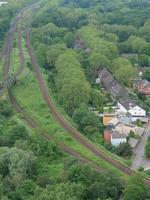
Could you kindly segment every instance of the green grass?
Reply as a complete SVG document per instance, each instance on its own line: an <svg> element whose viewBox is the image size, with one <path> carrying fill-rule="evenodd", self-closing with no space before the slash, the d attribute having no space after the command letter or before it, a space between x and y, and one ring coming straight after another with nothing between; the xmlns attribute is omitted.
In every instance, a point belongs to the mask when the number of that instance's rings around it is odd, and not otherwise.
<svg viewBox="0 0 150 200"><path fill-rule="evenodd" d="M58 104L57 96L54 94L53 93L51 89L48 84L48 78L47 74L45 70L42 70L43 74L43 78L44 78L48 88L49 89L49 93L52 99L52 100L56 106L58 111L62 114L65 118L73 127L77 128L77 125L73 122L72 118L67 115L65 111L59 103ZM127 160L120 157L108 151L100 144L96 142L93 143L99 148L102 149L102 150L113 158L129 166L131 165L131 160Z"/></svg>
<svg viewBox="0 0 150 200"><path fill-rule="evenodd" d="M63 162L64 161L60 160L52 161L49 165L49 161L45 158L41 157L40 159L39 157L38 164L38 175L41 176L46 176L47 178L51 178L56 179L60 177L61 172L62 172L64 167Z"/></svg>
<svg viewBox="0 0 150 200"><path fill-rule="evenodd" d="M3 75L3 64L1 60L0 61L0 83L2 81Z"/></svg>
<svg viewBox="0 0 150 200"><path fill-rule="evenodd" d="M99 166L105 169L109 169L113 170L113 172L118 174L119 175L123 175L122 173L115 168L111 166L111 165L100 159L87 149L81 144L69 135L53 118L50 112L48 107L44 101L40 93L39 87L37 81L36 81L32 71L26 66L26 67L21 75L18 79L19 79L18 84L14 86L12 90L14 95L21 106L30 116L36 120L40 127L34 130L35 133L39 133L46 132L55 138L56 142L62 142L66 144L76 151L97 163ZM16 46L13 50L11 56L11 68L10 72L14 72L19 66L19 61L17 45L17 40L16 42ZM68 117L65 112L61 106L57 104L57 100L56 102L54 97L53 99L52 99L56 105L57 105L58 109L73 126L75 126L71 118ZM29 61L29 57L28 52L26 48L26 44L24 39L22 37L22 44L26 62ZM47 80L47 75L44 73L42 73L45 80ZM19 117L22 118L21 114Z"/></svg>
<svg viewBox="0 0 150 200"><path fill-rule="evenodd" d="M13 48L11 55L11 59L10 64L11 67L10 68L9 74L14 75L16 71L19 67L19 62L18 57L19 53L18 48Z"/></svg>
<svg viewBox="0 0 150 200"><path fill-rule="evenodd" d="M55 138L57 142L62 142L66 144L78 152L97 163L99 166L105 169L109 169L113 170L113 172L119 174L117 175L121 175L123 174L107 163L100 159L96 157L93 153L88 150L74 139L67 133L65 131L60 125L56 123L51 114L40 93L40 91L37 83L34 77L32 71L26 68L25 73L21 77L19 84L16 85L13 89L13 93L24 110L38 122L40 128L35 130L36 132L40 132L44 131L46 132Z"/></svg>
<svg viewBox="0 0 150 200"><path fill-rule="evenodd" d="M88 150L82 145L80 144L67 133L66 133L64 129L57 124L51 115L51 114L40 93L39 87L31 70L26 67L23 72L23 73L19 78L18 84L13 88L13 92L18 101L25 111L31 116L38 122L40 128L35 130L35 132L39 132L44 131L48 133L55 138L57 142L62 142L66 144L78 152L97 163L99 166L105 169L110 169L114 171L114 173L119 173L117 174L121 175L123 174L107 163L102 160L98 158L92 153ZM14 73L19 66L18 48L13 48L13 50L11 56L11 73ZM23 47L25 54L26 61L30 59L29 58L25 45L25 42L26 41L22 40ZM61 107L59 105L59 109L67 119L69 118L65 113ZM74 125L70 118L69 120L73 126ZM20 119L21 118L23 117L19 115ZM46 78L46 75L44 75L44 78Z"/></svg>

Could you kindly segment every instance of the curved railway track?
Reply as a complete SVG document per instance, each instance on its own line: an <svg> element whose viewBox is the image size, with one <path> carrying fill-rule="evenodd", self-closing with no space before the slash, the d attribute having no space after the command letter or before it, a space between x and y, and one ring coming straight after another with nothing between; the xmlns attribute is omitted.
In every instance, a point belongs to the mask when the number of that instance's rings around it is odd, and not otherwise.
<svg viewBox="0 0 150 200"><path fill-rule="evenodd" d="M75 139L79 142L89 150L95 155L101 159L107 162L125 174L129 176L130 176L133 174L138 173L136 171L122 163L112 158L106 153L104 151L97 147L87 139L83 136L67 121L66 120L57 110L55 106L52 101L45 83L42 77L42 74L33 49L31 44L30 35L30 31L31 29L29 25L27 32L27 46L31 61L33 69L33 71L37 80L41 93L51 112L56 121ZM144 180L145 184L150 185L150 179L146 178Z"/></svg>
<svg viewBox="0 0 150 200"><path fill-rule="evenodd" d="M11 55L13 38L16 31L17 31L18 35L18 45L19 53L20 65L15 74L14 75L16 79L22 72L25 67L25 59L22 47L22 30L20 26L19 28L17 27L19 20L19 18L17 18L15 22L13 27L10 30L14 29L13 30L13 35L10 36L8 33L8 36L4 52L5 52L5 59L8 59L9 61L9 62L4 63L3 68L5 77L8 75L10 67L10 56ZM71 148L64 144L59 142L58 145L60 149L61 149L68 154L85 163L90 165L94 170L100 173L105 171L103 170L95 163L86 157L75 151ZM39 127L38 123L33 120L21 107L17 102L15 98L12 94L10 90L8 90L8 93L10 101L13 106L17 112L22 114L27 124L32 128L37 128ZM42 133L41 135L44 139L49 140L55 140L47 133Z"/></svg>
<svg viewBox="0 0 150 200"><path fill-rule="evenodd" d="M8 33L7 38L6 44L4 48L4 50L2 54L2 58L4 61L3 73L3 77L6 78L8 74L9 70L10 60L10 56L12 49L13 44L13 40L15 33L16 32L18 23L21 18L19 14L16 18L15 22L13 22Z"/></svg>
<svg viewBox="0 0 150 200"><path fill-rule="evenodd" d="M88 164L96 171L100 173L105 171L100 168L97 164L88 159L87 157L82 155L79 153L75 151L74 150L63 143L61 141L61 143L59 142L58 144L59 148L70 155L71 155L77 159L84 162L84 163ZM11 103L17 112L22 114L24 119L31 128L38 128L40 127L38 123L25 112L20 106L17 102L15 98L12 94L11 91L8 91L10 100ZM49 141L55 140L55 138L50 136L49 134L44 132L44 134L42 131L41 137Z"/></svg>
<svg viewBox="0 0 150 200"><path fill-rule="evenodd" d="M106 153L104 151L97 147L88 140L83 136L74 128L69 123L69 122L65 120L63 116L57 111L49 95L49 93L41 74L40 68L39 66L33 50L30 39L30 25L27 32L27 46L32 64L33 70L33 71L38 82L41 93L51 112L56 121L73 137L79 142L83 145L98 157L104 160L121 171L127 175L131 175L136 172L130 168L122 163L112 158Z"/></svg>
<svg viewBox="0 0 150 200"><path fill-rule="evenodd" d="M122 163L112 158L106 153L104 151L97 147L92 143L80 134L76 129L71 126L68 121L66 121L62 115L58 112L49 95L49 93L41 74L40 68L39 66L33 50L30 39L30 27L29 25L27 32L27 46L32 64L33 68L33 71L38 82L41 93L51 112L56 121L74 138L99 158L102 159L118 169L124 173L129 176L136 172L135 171ZM8 59L8 62L6 58L5 60L4 67L4 76L6 76L9 70L10 60L10 55L12 47L11 38L8 40L10 40L7 45L7 51L5 51L6 56ZM27 122L30 126L34 128L38 126L37 125L29 116L26 116ZM72 149L70 149L65 144L64 148L64 151L68 151L68 153L72 155L77 156L78 153L74 151L72 152L71 153ZM14 106L18 112L22 112L22 110L14 99L13 100L11 95L11 99ZM145 183L149 185L150 185L150 181L149 179L145 179ZM43 135L45 138L50 139L48 135ZM87 158L83 157L82 156L82 160L86 160L87 163ZM20 51L20 58L22 57L22 53ZM88 163L92 163L88 159Z"/></svg>

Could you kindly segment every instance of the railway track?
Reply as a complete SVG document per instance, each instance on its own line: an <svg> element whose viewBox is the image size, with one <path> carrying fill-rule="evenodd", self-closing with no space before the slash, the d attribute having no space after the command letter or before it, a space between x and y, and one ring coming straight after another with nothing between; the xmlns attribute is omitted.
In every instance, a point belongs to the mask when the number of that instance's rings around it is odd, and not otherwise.
<svg viewBox="0 0 150 200"><path fill-rule="evenodd" d="M100 168L97 164L93 162L89 159L86 157L75 151L74 150L63 143L58 142L60 143L58 143L59 148L68 154L85 163L90 165L94 170L100 173L105 172L105 171ZM10 90L8 91L9 95L9 98L11 103L17 112L22 114L24 119L28 125L29 126L32 128L38 128L40 127L38 123L25 112L20 106L17 102L15 98L12 94ZM43 132L39 135L43 138L49 141L55 140L55 138L51 136L47 133Z"/></svg>
<svg viewBox="0 0 150 200"><path fill-rule="evenodd" d="M2 54L2 58L4 61L3 74L4 80L7 76L9 71L10 59L10 55L12 50L13 44L13 40L15 33L16 32L18 23L21 18L19 14L16 18L15 22L13 22L11 27L10 28L9 32L8 32L6 44L4 48L4 50Z"/></svg>
<svg viewBox="0 0 150 200"><path fill-rule="evenodd" d="M23 51L22 46L22 28L20 27L18 28L17 26L19 22L19 19L16 19L16 22L13 24L16 25L12 27L11 30L13 29L13 35L10 36L8 33L8 41L6 42L5 51L4 49L5 55L5 59L8 59L9 61L9 62L6 62L7 64L4 63L3 67L4 71L4 75L5 77L8 75L10 66L10 56L11 55L12 47L13 37L16 31L17 31L18 35L18 47L19 51L20 65L15 74L15 78L17 78L22 72L25 67L25 60ZM90 165L95 171L100 172L98 173L104 172L97 164L93 162L86 157L75 151L71 148L64 144L59 142L58 145L60 149L61 149L68 154L85 163ZM8 93L10 101L13 106L17 112L22 114L27 124L32 128L37 128L39 127L38 123L27 114L21 107L17 102L14 96L12 95L11 90L8 89ZM47 133L42 133L41 136L45 139L49 141L51 140L55 140Z"/></svg>
<svg viewBox="0 0 150 200"><path fill-rule="evenodd" d="M68 121L66 121L62 115L57 111L49 95L49 93L41 74L40 68L37 61L31 44L30 37L30 25L27 31L27 46L32 64L34 73L39 85L41 93L51 112L56 121L74 138L99 158L102 159L107 162L121 171L125 174L129 176L135 173L135 171L130 168L122 163L112 158L106 153L102 150L97 147L84 137L75 129L70 125ZM5 60L4 71L4 76L6 76L9 70L10 60L10 55L12 47L11 44L11 38L10 38L7 47L8 47L7 51L5 51L6 55L7 55L8 61ZM62 146L65 144L61 144L63 149L70 154L75 156L77 157L78 155L78 159L83 160L89 163L91 163L91 161L84 157L80 155L65 145L66 146ZM32 128L36 128L37 126L36 122L26 115L24 115L25 118L27 122ZM11 95L11 100L13 105L19 113L20 111L23 115L23 113L21 108L14 99L13 100ZM145 183L149 185L150 185L150 181L149 179L145 179ZM48 139L50 139L49 136L44 134L43 136ZM22 53L20 51L20 58L22 57ZM19 34L18 39L20 36Z"/></svg>
<svg viewBox="0 0 150 200"><path fill-rule="evenodd" d="M124 173L129 176L135 173L135 171L122 163L112 158L106 153L104 151L97 147L88 140L83 136L65 120L63 116L57 111L49 95L49 93L41 74L40 68L39 66L33 50L30 39L30 25L27 32L27 46L32 64L33 70L33 71L38 82L41 93L51 112L56 121L74 138L83 145L94 154L101 159L102 159L118 169ZM150 180L146 180L148 184L150 184Z"/></svg>
<svg viewBox="0 0 150 200"><path fill-rule="evenodd" d="M9 30L7 34L6 40L5 42L4 49L1 55L1 58L3 62L3 79L1 83L0 84L0 96L4 96L3 95L5 91L5 88L10 87L15 83L15 77L10 76L8 75L10 63L10 59L11 53L13 46L13 39L17 30L17 27L20 20L22 16L22 12L20 12L17 16L14 22L12 22Z"/></svg>
<svg viewBox="0 0 150 200"><path fill-rule="evenodd" d="M33 70L33 71L38 82L41 93L51 112L56 121L74 138L89 150L95 155L101 159L102 159L107 162L111 165L115 167L122 172L127 175L130 176L136 173L138 173L137 172L120 162L112 158L106 153L102 150L97 147L88 140L83 136L74 128L72 126L69 122L65 120L63 116L57 111L49 95L49 93L42 76L39 65L36 58L31 44L30 37L30 28L29 26L27 33L27 46L32 64ZM145 178L144 181L146 185L150 185L150 180L147 178Z"/></svg>

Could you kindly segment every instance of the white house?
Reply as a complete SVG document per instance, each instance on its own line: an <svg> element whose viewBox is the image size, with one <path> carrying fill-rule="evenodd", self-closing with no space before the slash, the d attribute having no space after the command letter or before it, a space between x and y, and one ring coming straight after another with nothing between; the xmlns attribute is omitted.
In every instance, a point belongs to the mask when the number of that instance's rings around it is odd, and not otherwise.
<svg viewBox="0 0 150 200"><path fill-rule="evenodd" d="M115 146L118 146L122 143L126 143L127 141L127 139L125 134L121 134L116 131L114 131L111 135L111 144Z"/></svg>
<svg viewBox="0 0 150 200"><path fill-rule="evenodd" d="M132 121L135 121L141 118L141 117L145 117L146 115L146 111L140 107L138 106L136 106L134 107L129 110L128 109L128 113L130 113L132 117Z"/></svg>
<svg viewBox="0 0 150 200"><path fill-rule="evenodd" d="M127 113L127 109L120 103L118 101L117 106L116 112L119 114L126 114Z"/></svg>
<svg viewBox="0 0 150 200"><path fill-rule="evenodd" d="M132 119L133 122L137 120L138 119L145 118L146 116L146 111L140 107L134 104L135 103L131 103L127 101L125 102L118 102L116 112L119 116L121 114L125 114L129 113L127 114L131 115Z"/></svg>

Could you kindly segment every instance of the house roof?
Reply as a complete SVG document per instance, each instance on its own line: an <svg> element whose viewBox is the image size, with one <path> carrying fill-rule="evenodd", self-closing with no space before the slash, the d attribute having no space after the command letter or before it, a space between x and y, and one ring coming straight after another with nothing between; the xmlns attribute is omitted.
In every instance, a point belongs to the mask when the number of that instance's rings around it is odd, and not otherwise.
<svg viewBox="0 0 150 200"><path fill-rule="evenodd" d="M141 80L137 81L135 84L134 82L134 86L138 91L139 92L145 94L148 92L149 94L150 86L150 82L146 80Z"/></svg>
<svg viewBox="0 0 150 200"><path fill-rule="evenodd" d="M129 113L136 110L145 111L145 110L138 106L135 106L133 107L128 111Z"/></svg>
<svg viewBox="0 0 150 200"><path fill-rule="evenodd" d="M134 129L134 125L129 125L119 124L118 127L117 125L115 130L118 132L120 133L118 134L125 134L127 137L129 135L130 131Z"/></svg>
<svg viewBox="0 0 150 200"><path fill-rule="evenodd" d="M122 106L128 110L130 106L130 104L135 105L136 105L135 101L132 99L131 98L128 93L127 89L121 86L111 73L105 68L103 68L103 69L99 71L99 77L101 80L101 81L107 92L115 98L118 97L120 98L119 102L120 102Z"/></svg>
<svg viewBox="0 0 150 200"><path fill-rule="evenodd" d="M107 91L108 92L114 97L118 96L119 91L120 93L121 87L118 83L114 78L112 74L105 68L104 68L100 71L99 72L99 77L101 80L103 85Z"/></svg>
<svg viewBox="0 0 150 200"><path fill-rule="evenodd" d="M139 117L139 119L141 122L148 123L149 119L146 117Z"/></svg>
<svg viewBox="0 0 150 200"><path fill-rule="evenodd" d="M118 102L127 110L128 110L132 107L136 106L136 105L135 101L134 101L129 98L128 99L128 94L127 96L123 96L121 100Z"/></svg>
<svg viewBox="0 0 150 200"><path fill-rule="evenodd" d="M108 125L111 120L112 120L114 116L109 116L111 115L107 116L103 116L103 123L104 125Z"/></svg>
<svg viewBox="0 0 150 200"><path fill-rule="evenodd" d="M128 125L120 124L116 126L115 130L120 134L125 134L127 137L129 135L130 131L132 131L137 135L141 137L143 134L145 129L144 128L133 125Z"/></svg>
<svg viewBox="0 0 150 200"><path fill-rule="evenodd" d="M108 124L106 125L111 124L115 126L120 123L118 119L117 119L115 116L112 120L107 123Z"/></svg>
<svg viewBox="0 0 150 200"><path fill-rule="evenodd" d="M117 131L113 131L112 134L112 139L126 139L126 135L122 133L121 134Z"/></svg>

